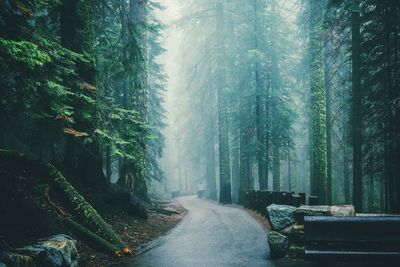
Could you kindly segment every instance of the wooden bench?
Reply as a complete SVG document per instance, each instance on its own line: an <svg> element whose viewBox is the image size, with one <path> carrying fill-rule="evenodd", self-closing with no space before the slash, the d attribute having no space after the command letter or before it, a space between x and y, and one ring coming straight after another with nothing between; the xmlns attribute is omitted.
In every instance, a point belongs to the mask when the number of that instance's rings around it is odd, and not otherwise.
<svg viewBox="0 0 400 267"><path fill-rule="evenodd" d="M305 240L306 244L305 251L305 256L306 260L322 262L348 261L359 260L363 261L376 260L380 261L391 262L400 260L400 216L359 216L353 217L305 216Z"/></svg>

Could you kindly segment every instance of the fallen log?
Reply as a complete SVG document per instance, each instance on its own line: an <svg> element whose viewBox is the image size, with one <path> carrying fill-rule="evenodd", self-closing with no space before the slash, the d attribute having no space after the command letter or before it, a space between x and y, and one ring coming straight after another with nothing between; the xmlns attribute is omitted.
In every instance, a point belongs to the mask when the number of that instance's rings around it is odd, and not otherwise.
<svg viewBox="0 0 400 267"><path fill-rule="evenodd" d="M51 183L61 192L77 214L86 225L95 233L103 238L115 246L119 250L126 248L121 239L103 219L97 212L76 190L57 169L53 166L49 164L50 172L50 178L52 179Z"/></svg>
<svg viewBox="0 0 400 267"><path fill-rule="evenodd" d="M129 255L131 254L130 250L124 245L120 237L116 234L112 228L67 180L53 165L46 165L38 161L32 160L24 155L5 150L0 150L0 172L5 174L10 173L16 173L16 177L22 177L14 180L12 175L2 175L3 180L0 179L5 185L9 184L12 188L13 183L20 183L26 191L14 192L15 201L28 199L26 195L29 191L29 197L37 200L24 201L24 205L26 204L29 211L35 214L51 214L44 212L39 212L41 209L41 200L46 206L46 202L55 209L58 215L63 215L60 217L65 217L71 214L77 217L82 225L95 235L109 243L114 247L113 254L117 251L122 254ZM62 198L62 202L68 209L69 213L49 199L48 187L57 191L57 195ZM38 189L45 187L44 195L43 190ZM51 218L56 219L56 213ZM73 223L67 224L72 227ZM28 175L28 180L24 175ZM105 246L103 241L103 247Z"/></svg>
<svg viewBox="0 0 400 267"><path fill-rule="evenodd" d="M71 218L70 217L66 217L63 221L69 228L79 236L83 239L84 239L90 242L106 253L113 254L117 256L120 256L119 249L114 245L94 233L84 226L80 224Z"/></svg>
<svg viewBox="0 0 400 267"><path fill-rule="evenodd" d="M174 202L170 201L156 200L152 199L151 202L156 205L169 205L173 203Z"/></svg>
<svg viewBox="0 0 400 267"><path fill-rule="evenodd" d="M166 215L180 214L180 212L176 211L169 210L156 208L151 209L149 210L152 211Z"/></svg>

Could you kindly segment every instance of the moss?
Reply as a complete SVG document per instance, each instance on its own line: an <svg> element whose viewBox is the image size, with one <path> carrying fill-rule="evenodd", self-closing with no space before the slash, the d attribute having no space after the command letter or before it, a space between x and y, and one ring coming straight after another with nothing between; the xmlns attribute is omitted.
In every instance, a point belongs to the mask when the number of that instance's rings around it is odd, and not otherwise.
<svg viewBox="0 0 400 267"><path fill-rule="evenodd" d="M50 175L52 179L52 183L62 192L64 196L74 209L74 210L84 223L86 225L95 233L103 238L112 244L119 249L125 248L120 238L112 229L103 219L91 205L84 199L66 179L58 170L51 166L50 169Z"/></svg>
<svg viewBox="0 0 400 267"><path fill-rule="evenodd" d="M310 65L311 113L311 175L311 193L319 196L323 205L326 201L327 191L327 142L326 119L326 93L324 81L323 61L322 50L321 37L323 30L322 12L319 8L319 4L312 0L310 0L311 7L310 18L310 30L309 51L311 60Z"/></svg>

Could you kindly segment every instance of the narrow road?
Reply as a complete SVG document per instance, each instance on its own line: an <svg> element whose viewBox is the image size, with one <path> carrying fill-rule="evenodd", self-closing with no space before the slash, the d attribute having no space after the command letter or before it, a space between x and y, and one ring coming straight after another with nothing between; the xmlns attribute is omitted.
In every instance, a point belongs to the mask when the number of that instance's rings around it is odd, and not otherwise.
<svg viewBox="0 0 400 267"><path fill-rule="evenodd" d="M198 199L194 197L185 197L178 199L181 203L189 212L183 222L174 229L166 236L160 239L153 244L152 248L141 254L137 258L135 262L131 267L138 266L143 267L147 266L156 267L198 267L241 266L264 266L275 267L302 266L297 263L289 263L270 261L266 233L256 220L255 220L243 210L236 208L222 206L212 202Z"/></svg>

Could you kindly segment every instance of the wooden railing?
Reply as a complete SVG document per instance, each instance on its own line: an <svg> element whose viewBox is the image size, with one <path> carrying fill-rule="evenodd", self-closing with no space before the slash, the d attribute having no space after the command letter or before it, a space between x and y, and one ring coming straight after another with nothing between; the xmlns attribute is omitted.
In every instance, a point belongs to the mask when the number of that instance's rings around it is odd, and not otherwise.
<svg viewBox="0 0 400 267"><path fill-rule="evenodd" d="M279 191L255 190L245 190L245 201L244 206L247 208L252 209L260 213L264 213L267 206L272 204L289 205L297 207L307 204L310 205L318 205L318 196L310 196L305 193L300 193L296 194L295 192Z"/></svg>

